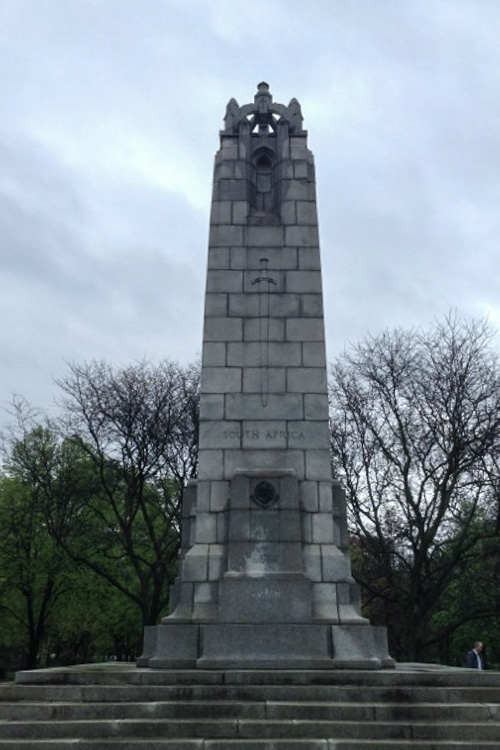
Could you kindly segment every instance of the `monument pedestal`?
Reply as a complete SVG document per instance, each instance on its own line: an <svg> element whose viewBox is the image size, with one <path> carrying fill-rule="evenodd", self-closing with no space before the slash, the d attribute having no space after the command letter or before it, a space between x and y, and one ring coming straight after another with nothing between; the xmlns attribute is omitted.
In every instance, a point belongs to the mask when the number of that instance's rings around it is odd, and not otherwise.
<svg viewBox="0 0 500 750"><path fill-rule="evenodd" d="M138 665L161 669L167 668L260 669L371 669L393 668L394 662L387 652L386 630L368 625L328 625L315 623L301 624L280 623L268 624L249 624L233 623L201 624L165 622L161 626L146 628L144 654L138 660Z"/></svg>
<svg viewBox="0 0 500 750"><path fill-rule="evenodd" d="M393 667L395 663L388 654L385 628L374 628L360 613L358 588L351 577L345 553L333 541L341 542L342 534L335 538L329 514L317 514L326 525L313 530L304 492L310 492L310 484L299 481L293 469L286 468L270 471L238 469L228 484L222 519L212 525L223 527L225 536L212 546L199 538L200 530L193 526L198 501L199 483L192 481L188 492L183 525L185 535L180 576L173 592L173 614L156 627L146 628L143 654L136 663L152 668L281 669L334 669L338 668L377 669ZM330 498L333 489L340 490L329 482Z"/></svg>

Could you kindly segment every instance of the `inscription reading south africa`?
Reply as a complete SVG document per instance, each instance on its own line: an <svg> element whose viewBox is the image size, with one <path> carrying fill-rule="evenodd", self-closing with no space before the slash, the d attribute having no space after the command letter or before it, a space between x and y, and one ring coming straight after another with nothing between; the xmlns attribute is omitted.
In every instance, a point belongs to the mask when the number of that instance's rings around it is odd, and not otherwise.
<svg viewBox="0 0 500 750"><path fill-rule="evenodd" d="M305 436L302 430L267 430L263 431L259 430L247 430L243 431L235 430L225 430L222 434L223 439L227 440L232 439L240 439L243 437L249 440L258 440L262 439L267 440L285 439L292 440L303 440Z"/></svg>

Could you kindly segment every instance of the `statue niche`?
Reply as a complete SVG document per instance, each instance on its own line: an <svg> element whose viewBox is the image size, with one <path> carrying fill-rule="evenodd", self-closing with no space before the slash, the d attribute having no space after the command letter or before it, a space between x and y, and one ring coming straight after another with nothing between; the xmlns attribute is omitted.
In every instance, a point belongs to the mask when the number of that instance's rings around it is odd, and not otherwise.
<svg viewBox="0 0 500 750"><path fill-rule="evenodd" d="M274 198L273 183L273 172L274 154L269 148L262 147L255 152L252 159L253 165L253 188L251 198L251 209L253 213L262 214L271 214L275 211L276 203Z"/></svg>

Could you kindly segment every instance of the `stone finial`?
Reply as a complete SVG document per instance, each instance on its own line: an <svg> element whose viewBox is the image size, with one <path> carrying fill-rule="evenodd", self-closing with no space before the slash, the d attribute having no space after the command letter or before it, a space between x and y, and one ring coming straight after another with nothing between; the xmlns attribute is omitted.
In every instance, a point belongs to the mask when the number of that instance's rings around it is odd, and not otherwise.
<svg viewBox="0 0 500 750"><path fill-rule="evenodd" d="M232 132L236 130L238 123L240 119L240 108L237 101L233 98L231 98L226 107L226 111L224 119L224 126L226 131L230 131Z"/></svg>
<svg viewBox="0 0 500 750"><path fill-rule="evenodd" d="M254 98L254 101L258 108L259 113L267 113L269 110L272 103L272 96L269 91L269 85L265 82L260 82L257 87L257 92Z"/></svg>
<svg viewBox="0 0 500 750"><path fill-rule="evenodd" d="M269 85L267 82L263 81L257 85L258 92L257 92L256 96L258 96L261 94L267 93L267 95L271 96L270 92L269 91Z"/></svg>
<svg viewBox="0 0 500 750"><path fill-rule="evenodd" d="M274 131L277 117L289 123L290 134L303 132L302 124L303 119L299 102L294 97L288 106L274 102L267 82L263 81L258 84L253 104L246 104L240 107L234 97L228 102L224 119L224 129L226 133L237 134L241 121L248 120L253 126L257 124L270 127Z"/></svg>
<svg viewBox="0 0 500 750"><path fill-rule="evenodd" d="M288 106L288 118L291 132L298 132L302 131L303 117L301 111L301 107L297 99L293 98L290 102Z"/></svg>

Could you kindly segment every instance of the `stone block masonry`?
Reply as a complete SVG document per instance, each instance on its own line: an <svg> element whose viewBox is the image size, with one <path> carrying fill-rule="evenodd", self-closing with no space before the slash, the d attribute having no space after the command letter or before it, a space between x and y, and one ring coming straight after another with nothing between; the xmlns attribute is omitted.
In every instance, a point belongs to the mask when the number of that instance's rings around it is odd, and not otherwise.
<svg viewBox="0 0 500 750"><path fill-rule="evenodd" d="M253 103L241 107L232 99L228 105L215 162L203 336L198 479L188 489L191 500L186 506L179 576L171 595L172 613L148 634L148 653L139 659L139 665L158 668L178 666L252 669L263 665L288 669L313 667L323 669L346 667L377 669L394 666L383 637L361 616L358 591L350 572L345 499L340 486L332 480L330 463L326 361L319 235L317 220L314 158L308 147L299 103L293 99L288 106L274 103L267 84L260 83Z"/></svg>

